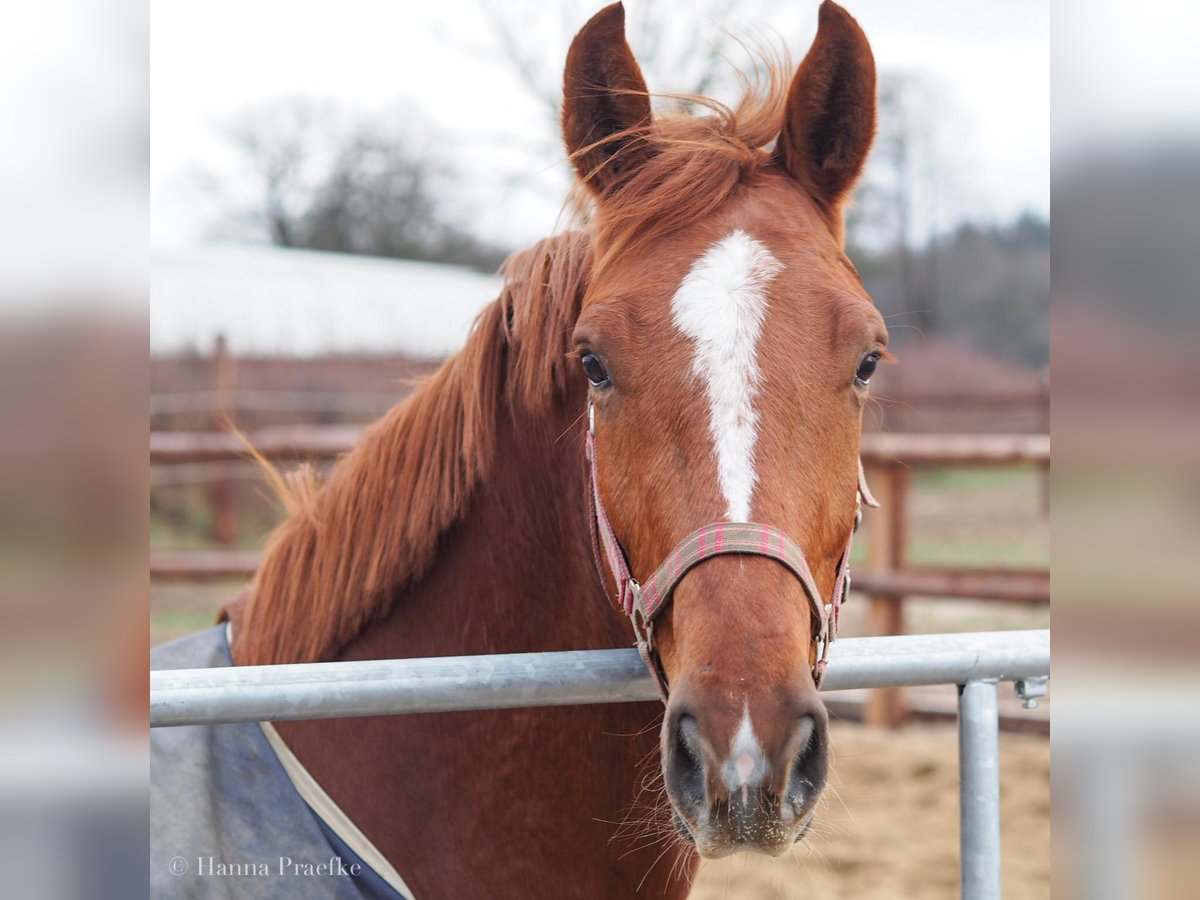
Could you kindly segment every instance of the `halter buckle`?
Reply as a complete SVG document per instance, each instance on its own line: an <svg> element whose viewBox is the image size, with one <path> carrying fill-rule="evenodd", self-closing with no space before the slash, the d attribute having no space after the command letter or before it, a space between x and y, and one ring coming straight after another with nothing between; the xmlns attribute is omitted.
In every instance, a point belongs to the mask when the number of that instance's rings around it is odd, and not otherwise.
<svg viewBox="0 0 1200 900"><path fill-rule="evenodd" d="M639 643L644 643L648 650L653 647L653 634L654 624L653 619L647 617L644 606L642 589L640 584L635 580L631 578L628 583L628 589L632 597L630 617L635 636Z"/></svg>

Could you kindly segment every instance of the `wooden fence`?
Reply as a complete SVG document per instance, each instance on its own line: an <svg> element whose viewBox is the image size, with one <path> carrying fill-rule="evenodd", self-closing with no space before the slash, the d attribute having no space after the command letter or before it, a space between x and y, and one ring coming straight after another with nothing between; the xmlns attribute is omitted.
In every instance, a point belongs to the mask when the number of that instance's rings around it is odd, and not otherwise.
<svg viewBox="0 0 1200 900"><path fill-rule="evenodd" d="M244 437L228 432L150 432L150 464L227 461L247 458L246 439L267 459L331 459L348 451L358 439L362 429L352 426L293 426L258 430ZM1050 441L1048 434L940 434L863 432L861 453L865 465L904 468L929 465L1043 465L1049 463Z"/></svg>

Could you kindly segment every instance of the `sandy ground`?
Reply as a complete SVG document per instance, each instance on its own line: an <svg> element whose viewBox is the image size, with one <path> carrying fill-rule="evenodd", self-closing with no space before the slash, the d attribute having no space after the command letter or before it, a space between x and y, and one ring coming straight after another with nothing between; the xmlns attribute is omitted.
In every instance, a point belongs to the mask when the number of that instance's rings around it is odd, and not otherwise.
<svg viewBox="0 0 1200 900"><path fill-rule="evenodd" d="M912 726L896 733L842 724L834 726L834 773L820 815L805 843L778 860L744 854L702 864L690 897L694 900L746 900L767 898L883 900L887 898L953 899L959 896L957 743L954 726ZM1002 863L1005 897L1014 900L1050 896L1050 743L1043 737L1005 734L1001 736Z"/></svg>

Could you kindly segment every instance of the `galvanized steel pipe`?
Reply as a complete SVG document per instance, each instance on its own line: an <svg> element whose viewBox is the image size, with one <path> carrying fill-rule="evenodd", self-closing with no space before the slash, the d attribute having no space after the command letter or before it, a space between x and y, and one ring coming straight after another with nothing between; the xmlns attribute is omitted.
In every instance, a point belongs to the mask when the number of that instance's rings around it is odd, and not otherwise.
<svg viewBox="0 0 1200 900"><path fill-rule="evenodd" d="M1001 900L999 764L998 736L999 724L996 681L966 681L959 688L959 705L960 835L961 895L964 900Z"/></svg>
<svg viewBox="0 0 1200 900"><path fill-rule="evenodd" d="M151 727L214 723L267 721L655 700L659 695L634 649L338 662L273 666L151 671L150 712ZM1049 630L1018 631L841 639L833 645L824 690L935 684L958 684L985 679L1006 681L1049 675L1050 647Z"/></svg>

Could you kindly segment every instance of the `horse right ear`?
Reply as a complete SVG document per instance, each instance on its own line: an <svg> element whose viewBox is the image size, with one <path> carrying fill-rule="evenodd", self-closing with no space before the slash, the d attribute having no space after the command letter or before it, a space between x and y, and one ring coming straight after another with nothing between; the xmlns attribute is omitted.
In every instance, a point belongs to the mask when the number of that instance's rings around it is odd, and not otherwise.
<svg viewBox="0 0 1200 900"><path fill-rule="evenodd" d="M775 157L795 180L801 183L815 199L829 209L837 212L862 171L876 130L876 68L869 44L858 23L832 0L825 0L820 7L818 31L811 47L795 75L788 94L785 124L776 144Z"/></svg>
<svg viewBox="0 0 1200 900"><path fill-rule="evenodd" d="M564 75L564 99L562 111L562 129L566 147L579 178L598 196L604 196L619 187L654 152L649 137L651 122L650 99L642 73L625 39L623 3L618 2L604 8L587 22L573 40L567 58Z"/></svg>

